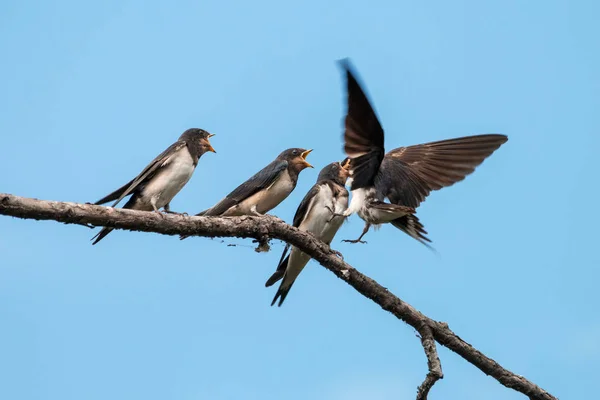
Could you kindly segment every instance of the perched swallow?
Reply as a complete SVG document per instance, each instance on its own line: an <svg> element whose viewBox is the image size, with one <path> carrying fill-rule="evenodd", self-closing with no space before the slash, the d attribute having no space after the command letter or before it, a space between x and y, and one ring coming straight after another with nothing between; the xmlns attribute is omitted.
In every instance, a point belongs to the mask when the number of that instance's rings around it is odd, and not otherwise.
<svg viewBox="0 0 600 400"><path fill-rule="evenodd" d="M306 160L307 155L312 151L299 148L292 148L284 151L272 162L234 190L210 209L201 212L196 215L209 216L263 215L281 203L294 189L297 183L299 173L307 167L314 168Z"/></svg>
<svg viewBox="0 0 600 400"><path fill-rule="evenodd" d="M348 208L348 192L344 186L349 175L349 160L345 159L343 163L337 162L332 163L323 168L319 175L316 183L305 196L298 207L293 220L293 226L311 233L316 237L329 245L345 219L342 214ZM278 290L271 304L272 306L279 298L279 306L281 306L296 279L310 259L308 255L295 247L288 253L290 245L286 245L276 271L268 280L264 286L268 287L283 278Z"/></svg>
<svg viewBox="0 0 600 400"><path fill-rule="evenodd" d="M354 75L348 59L340 61L346 74L347 84L347 114L345 118L344 149L351 161L350 173L352 197L349 208L342 214L346 217L356 212L366 223L362 233L358 239L344 241L354 243L361 242L362 237L367 233L371 225L389 223L424 244L431 241L425 236L427 233L415 214L415 210L431 191L438 190L462 180L504 143L508 140L507 136L498 134L487 134L457 138L393 149L386 154L384 147L384 131L366 95ZM384 202L387 197L390 203Z"/></svg>
<svg viewBox="0 0 600 400"><path fill-rule="evenodd" d="M284 151L273 161L234 190L212 207L197 214L197 216L235 216L248 215L261 216L274 208L287 198L294 189L297 183L299 173L306 168L314 168L306 160L307 155L312 151L299 148L292 148ZM189 235L181 235L180 240L186 239Z"/></svg>
<svg viewBox="0 0 600 400"><path fill-rule="evenodd" d="M174 197L185 185L191 177L201 156L207 152L216 152L209 142L209 138L215 135L201 129L192 128L185 131L178 140L159 155L134 179L94 204L99 205L115 200L111 207L116 206L125 196L132 195L123 208L145 211L154 211L158 212L160 208L164 208L164 212L171 213L169 204ZM106 227L91 239L95 245L114 229Z"/></svg>

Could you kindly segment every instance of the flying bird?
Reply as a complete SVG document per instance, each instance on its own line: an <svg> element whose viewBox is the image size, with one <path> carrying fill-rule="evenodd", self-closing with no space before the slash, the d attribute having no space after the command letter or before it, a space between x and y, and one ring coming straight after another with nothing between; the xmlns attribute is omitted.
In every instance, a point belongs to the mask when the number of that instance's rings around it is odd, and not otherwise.
<svg viewBox="0 0 600 400"><path fill-rule="evenodd" d="M344 186L349 175L349 160L345 159L343 163L337 162L331 163L322 169L316 182L302 200L295 214L293 221L293 226L311 233L316 237L329 245L345 219L341 214L348 208L348 192ZM265 284L266 288L283 279L271 304L273 306L279 298L278 307L282 305L296 279L310 259L308 255L297 248L286 245L276 271Z"/></svg>
<svg viewBox="0 0 600 400"><path fill-rule="evenodd" d="M347 92L347 113L345 117L344 149L351 162L350 173L352 197L349 208L342 214L346 217L356 212L365 222L365 226L359 238L355 240L343 240L352 243L364 243L362 239L372 225L389 223L425 245L432 241L425 236L427 232L415 214L415 210L431 192L451 185L462 180L504 143L508 140L507 136L499 134L488 134L463 137L397 148L385 153L384 144L384 131L366 95L358 82L348 59L339 62L346 74Z"/></svg>
<svg viewBox="0 0 600 400"><path fill-rule="evenodd" d="M212 207L197 214L197 216L232 216L251 215L260 216L274 208L287 198L296 186L300 172L306 168L314 168L311 164L306 161L306 157L312 150L307 150L300 148L291 148L280 153L276 159L243 183ZM189 235L181 235L179 239L184 240Z"/></svg>
<svg viewBox="0 0 600 400"><path fill-rule="evenodd" d="M116 206L125 196L132 195L123 208L128 209L159 212L159 209L164 208L164 212L171 213L170 203L174 197L185 185L191 177L201 156L207 152L216 152L209 142L209 138L215 135L204 130L196 128L192 128L185 131L178 140L159 155L135 178L118 189L95 203L100 205L114 200L112 207ZM92 238L94 246L114 229L105 227L96 235Z"/></svg>

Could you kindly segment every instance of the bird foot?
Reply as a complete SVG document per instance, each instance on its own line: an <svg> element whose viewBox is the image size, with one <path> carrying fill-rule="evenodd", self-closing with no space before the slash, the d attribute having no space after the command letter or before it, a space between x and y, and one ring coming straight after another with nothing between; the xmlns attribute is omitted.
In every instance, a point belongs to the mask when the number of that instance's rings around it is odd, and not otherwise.
<svg viewBox="0 0 600 400"><path fill-rule="evenodd" d="M345 242L354 244L359 243L363 244L367 244L367 241L359 240L361 239L357 239L355 240L342 240L342 242Z"/></svg>
<svg viewBox="0 0 600 400"><path fill-rule="evenodd" d="M179 215L188 216L190 215L186 212L182 212L182 213L174 211L168 210L164 210L164 213L167 214L172 214Z"/></svg>
<svg viewBox="0 0 600 400"><path fill-rule="evenodd" d="M331 249L331 252L337 256L343 261L344 259L343 254L340 252L336 250Z"/></svg>

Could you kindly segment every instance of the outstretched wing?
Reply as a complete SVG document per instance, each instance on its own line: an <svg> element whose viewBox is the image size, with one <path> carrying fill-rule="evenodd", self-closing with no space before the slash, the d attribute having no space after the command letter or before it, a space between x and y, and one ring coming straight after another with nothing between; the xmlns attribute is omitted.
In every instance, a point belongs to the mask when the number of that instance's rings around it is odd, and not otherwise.
<svg viewBox="0 0 600 400"><path fill-rule="evenodd" d="M123 198L131 194L143 184L153 177L160 168L167 165L170 161L171 156L187 145L185 141L177 141L159 155L147 166L144 169L138 176L120 188L96 202L95 204L100 205L115 200L111 207L116 206Z"/></svg>
<svg viewBox="0 0 600 400"><path fill-rule="evenodd" d="M464 137L398 148L390 151L385 156L375 180L375 185L380 195L389 199L392 203L417 208L422 201L433 191L449 186L464 179L469 174L508 139L505 135L495 134L480 135Z"/></svg>
<svg viewBox="0 0 600 400"><path fill-rule="evenodd" d="M267 188L275 182L280 175L288 166L288 162L283 160L275 160L245 182L239 186L213 207L198 214L205 216L216 216L220 215L232 207L260 191Z"/></svg>
<svg viewBox="0 0 600 400"><path fill-rule="evenodd" d="M339 62L346 73L347 93L347 113L345 118L344 145L344 151L352 160L351 164L352 176L352 190L373 185L374 180L384 156L384 131L365 93L353 73L349 60L345 59Z"/></svg>

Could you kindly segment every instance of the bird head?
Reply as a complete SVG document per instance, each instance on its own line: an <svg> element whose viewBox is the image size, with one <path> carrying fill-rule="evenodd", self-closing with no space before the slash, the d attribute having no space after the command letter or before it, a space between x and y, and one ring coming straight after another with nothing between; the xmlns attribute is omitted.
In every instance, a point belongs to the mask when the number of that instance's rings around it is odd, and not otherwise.
<svg viewBox="0 0 600 400"><path fill-rule="evenodd" d="M329 164L322 169L319 174L317 181L323 181L330 180L344 186L349 175L349 170L347 169L349 164L349 159L345 159L344 161L340 162L334 162Z"/></svg>
<svg viewBox="0 0 600 400"><path fill-rule="evenodd" d="M284 151L277 157L288 162L291 168L298 172L299 172L306 168L314 168L311 164L306 161L306 157L313 149L308 150L300 148L292 148Z"/></svg>
<svg viewBox="0 0 600 400"><path fill-rule="evenodd" d="M189 143L195 144L199 146L201 154L208 152L216 153L209 140L210 137L215 136L215 134L210 133L202 129L196 128L190 128L183 133L178 140L183 140Z"/></svg>

